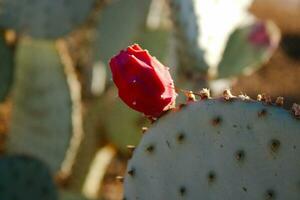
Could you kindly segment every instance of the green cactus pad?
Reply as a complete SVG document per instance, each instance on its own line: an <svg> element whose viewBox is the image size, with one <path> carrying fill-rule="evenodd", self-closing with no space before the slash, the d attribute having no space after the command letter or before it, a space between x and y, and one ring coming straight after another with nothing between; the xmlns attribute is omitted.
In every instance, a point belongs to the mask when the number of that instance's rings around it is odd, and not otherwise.
<svg viewBox="0 0 300 200"><path fill-rule="evenodd" d="M239 28L238 28L231 34L226 45L223 55L218 67L218 78L225 78L234 76L239 75L246 72L251 72L259 67L270 58L275 48L274 46L277 42L277 38L274 38L269 32L270 44L268 45L258 45L252 44L249 40L249 36L253 28L254 24Z"/></svg>
<svg viewBox="0 0 300 200"><path fill-rule="evenodd" d="M60 60L60 58L53 42L42 40L33 41L29 40L21 40L17 50L16 61L17 68L15 77L16 81L14 86L13 107L11 125L7 147L9 152L25 153L36 157L46 162L52 171L58 171L65 157L72 135L72 102L70 98L70 92L67 83L64 71L64 67Z"/></svg>
<svg viewBox="0 0 300 200"><path fill-rule="evenodd" d="M110 89L103 97L99 102L97 109L99 117L99 124L104 133L108 140L118 147L122 152L127 152L127 145L134 145L138 144L142 134L142 127L147 125L146 119L139 113L130 109L118 98L116 89Z"/></svg>
<svg viewBox="0 0 300 200"><path fill-rule="evenodd" d="M0 30L0 76L0 102L4 101L8 93L12 83L13 75L13 70L14 56L12 48L7 45L4 36L4 32Z"/></svg>
<svg viewBox="0 0 300 200"><path fill-rule="evenodd" d="M58 196L55 185L53 181L47 166L39 160L27 156L19 155L15 155L13 156L4 156L0 158L0 199L3 200L57 200Z"/></svg>
<svg viewBox="0 0 300 200"><path fill-rule="evenodd" d="M135 150L132 158L129 162L125 179L125 199L162 200L171 199L202 200L272 200L283 199L296 200L300 199L300 121L294 115L279 107L251 100L236 98L227 100L223 99L209 99L191 103L179 111L171 112L157 121L145 134L140 144Z"/></svg>
<svg viewBox="0 0 300 200"><path fill-rule="evenodd" d="M102 12L97 29L97 35L95 45L95 56L94 54L96 60L101 59L104 63L108 63L109 59L114 55L117 54L120 49L124 49L132 43L137 36L139 32L142 28L147 15L151 0L115 0L110 3Z"/></svg>
<svg viewBox="0 0 300 200"><path fill-rule="evenodd" d="M42 38L54 38L62 36L68 33L84 21L90 12L94 4L95 0L2 0L0 3L1 10L0 15L0 25L1 27L14 29L21 33L29 34L32 36Z"/></svg>

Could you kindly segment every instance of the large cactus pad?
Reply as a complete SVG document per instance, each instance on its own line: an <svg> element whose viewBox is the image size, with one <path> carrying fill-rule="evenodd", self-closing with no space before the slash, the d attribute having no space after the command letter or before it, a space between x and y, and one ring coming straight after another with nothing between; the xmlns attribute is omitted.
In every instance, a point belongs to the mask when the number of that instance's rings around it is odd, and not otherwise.
<svg viewBox="0 0 300 200"><path fill-rule="evenodd" d="M72 123L72 103L69 89L64 71L64 67L56 50L54 43L50 41L38 40L33 41L27 40L22 40L18 47L16 59L16 66L17 64L15 88L13 99L13 106L11 126L7 148L9 152L23 153L33 155L47 163L53 171L59 171L64 159L71 140L73 130Z"/></svg>
<svg viewBox="0 0 300 200"><path fill-rule="evenodd" d="M265 103L244 99L234 98L229 100L219 99L210 99L192 103L178 111L169 114L159 119L145 135L140 144L135 150L133 157L129 162L125 182L125 200L131 200L141 199L146 200L164 200L168 199L207 200L276 200L283 199L296 200L300 198L300 122L293 115L282 108Z"/></svg>

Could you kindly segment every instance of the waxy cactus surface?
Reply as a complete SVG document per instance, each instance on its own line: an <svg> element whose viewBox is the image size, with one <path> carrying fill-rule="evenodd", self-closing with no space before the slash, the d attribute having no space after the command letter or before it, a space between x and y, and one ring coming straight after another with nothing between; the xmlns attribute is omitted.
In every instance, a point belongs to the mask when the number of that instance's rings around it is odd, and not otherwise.
<svg viewBox="0 0 300 200"><path fill-rule="evenodd" d="M300 122L293 114L278 106L271 105L269 101L265 102L254 101L244 96L237 98L226 92L224 97L219 99L208 99L195 102L189 102L187 106L163 116L146 132L140 144L135 150L132 158L129 162L125 179L125 190L124 199L129 200L164 200L168 199L207 200L273 200L277 199L300 200L300 156ZM278 105L282 102L278 99Z"/></svg>

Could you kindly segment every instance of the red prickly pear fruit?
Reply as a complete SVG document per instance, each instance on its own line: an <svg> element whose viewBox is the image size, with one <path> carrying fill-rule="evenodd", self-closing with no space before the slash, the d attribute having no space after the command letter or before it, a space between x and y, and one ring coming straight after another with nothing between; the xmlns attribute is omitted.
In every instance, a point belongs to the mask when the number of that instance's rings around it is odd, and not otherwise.
<svg viewBox="0 0 300 200"><path fill-rule="evenodd" d="M250 32L249 37L249 41L253 44L257 46L269 46L271 45L271 41L270 36L267 30L266 24L262 22L258 22L260 23L257 23L253 26L251 31Z"/></svg>
<svg viewBox="0 0 300 200"><path fill-rule="evenodd" d="M120 53L112 58L109 62L112 73L112 78L118 89L119 97L130 107L135 110L143 113L147 116L154 117L158 117L165 111L171 108L175 104L176 94L173 80L169 72L169 68L160 63L157 59L149 54L147 50L143 50L137 43L125 49L120 51Z"/></svg>

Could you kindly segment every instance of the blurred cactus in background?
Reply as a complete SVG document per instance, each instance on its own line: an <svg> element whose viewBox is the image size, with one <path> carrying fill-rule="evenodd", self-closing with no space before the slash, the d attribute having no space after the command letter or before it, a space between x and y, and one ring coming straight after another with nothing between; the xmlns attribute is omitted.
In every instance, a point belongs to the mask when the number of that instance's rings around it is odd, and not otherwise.
<svg viewBox="0 0 300 200"><path fill-rule="evenodd" d="M249 74L254 74L271 58L277 47L280 37L278 26L282 30L297 30L297 28L287 28L283 22L272 16L259 16L255 12L265 8L276 9L281 1L277 0L273 7L254 0L237 0L228 2L224 0L87 0L0 0L0 151L5 150L0 156L0 200L114 200L122 198L122 186L116 183L114 177L119 174L124 173L127 160L150 123L143 115L131 110L118 99L108 67L109 59L133 43L139 43L143 49L147 49L165 65L169 67L176 86L185 89L197 90L205 86L212 86L212 92L218 94L225 87L234 86L234 80ZM291 37L298 33L287 33L281 45L291 55L295 55L290 46ZM257 19L248 11L248 7L261 19ZM6 108L5 112L1 113L2 106ZM177 124L175 119L172 125Z"/></svg>
<svg viewBox="0 0 300 200"><path fill-rule="evenodd" d="M174 27L174 36L177 40L177 52L178 66L181 77L179 77L183 87L193 87L194 89L209 85L213 90L212 92L217 93L230 86L230 81L227 81L229 84L224 85L219 88L215 86L219 79L228 79L246 72L253 71L268 60L276 48L279 37L278 31L274 25L268 25L272 22L260 22L253 17L247 10L252 1L248 0L226 2L228 1L200 0L189 0L185 1L177 0L170 0L169 3L172 14L172 19ZM256 45L249 39L259 24L263 28L264 33L269 42L263 45ZM260 33L256 32L256 37Z"/></svg>

